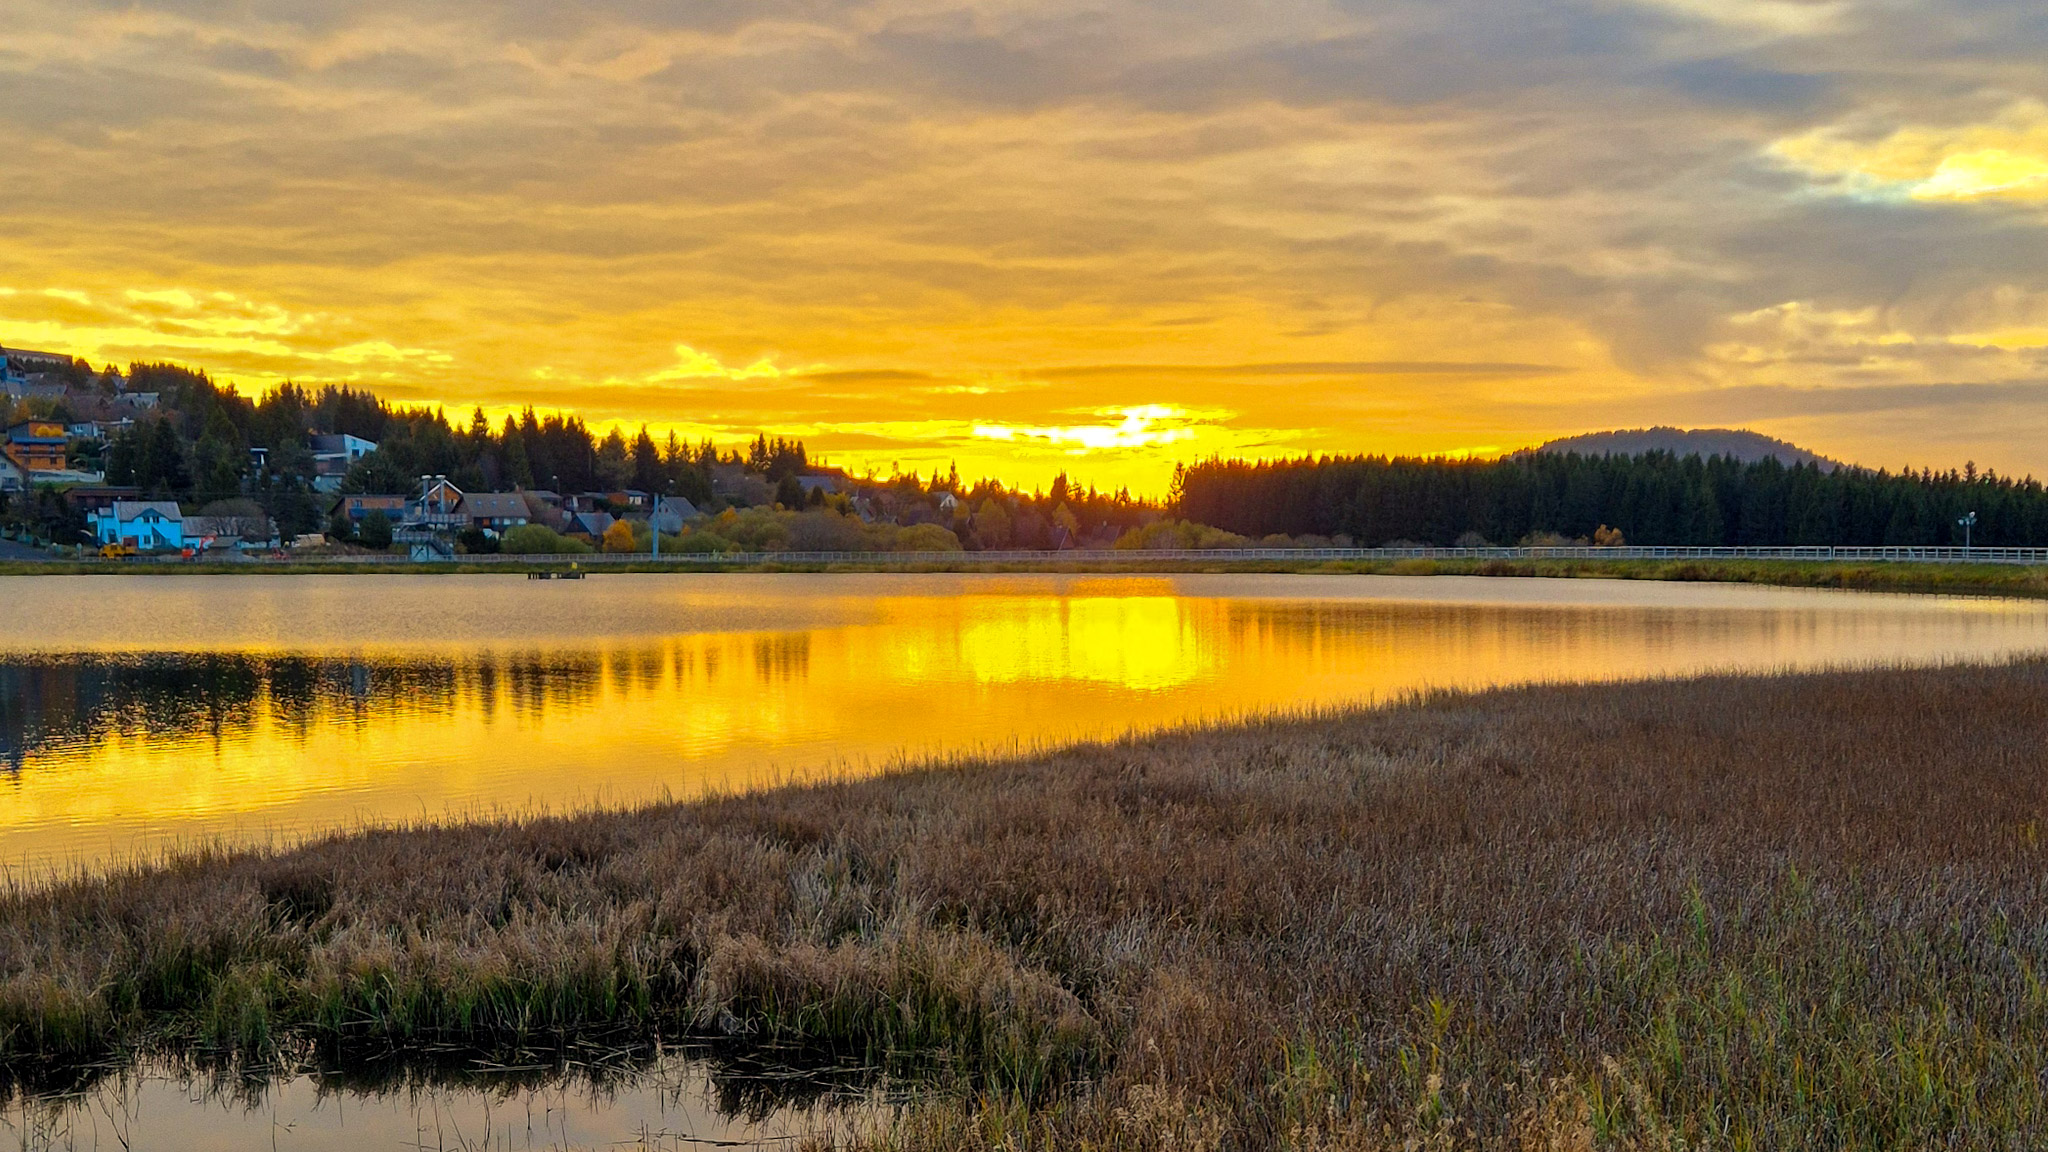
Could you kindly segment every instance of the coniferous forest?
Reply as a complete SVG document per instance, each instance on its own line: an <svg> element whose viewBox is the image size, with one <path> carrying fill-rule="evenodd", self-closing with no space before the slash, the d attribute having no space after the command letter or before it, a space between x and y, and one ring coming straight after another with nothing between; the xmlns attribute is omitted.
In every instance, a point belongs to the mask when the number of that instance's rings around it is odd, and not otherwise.
<svg viewBox="0 0 2048 1152"><path fill-rule="evenodd" d="M1512 543L1549 536L1593 539L1602 527L1619 531L1629 544L1707 546L1774 545L1962 545L1959 517L1977 512L1971 543L1989 546L2048 546L2048 489L2030 477L2020 481L1967 467L1960 471L1888 471L1732 460L1655 452L1637 456L1590 456L1530 452L1490 461L1365 456L1302 458L1262 463L1212 460L1176 470L1174 494L1178 512L1187 519L1254 538L1270 535L1348 537L1362 545Z"/></svg>
<svg viewBox="0 0 2048 1152"><path fill-rule="evenodd" d="M1101 544L1133 532L1119 547L1222 547L1254 542L1459 545L1568 540L1692 546L1915 546L1963 544L1962 516L1977 513L1969 542L1984 546L2048 546L2048 487L1966 466L1956 471L1901 471L1662 452L1620 455L1527 451L1494 460L1325 455L1264 462L1214 459L1175 469L1171 497L1163 504L1087 490L1061 477L1047 495L1008 492L996 481L963 484L957 477L847 479L893 510L888 519L915 523L943 492L956 492L975 513L973 546L1049 546L1055 540ZM762 478L762 496L795 508L806 496L792 477L814 465L802 443L761 436L740 452L614 428L601 435L573 414L523 412L494 426L478 411L459 424L433 408L395 406L364 390L284 386L251 398L180 365L136 363L128 371L127 388L161 394L161 406L104 445L73 444L85 466L102 465L109 481L194 504L248 495L290 531L318 529L325 502L308 487L310 433L348 432L379 444L344 480L345 492L407 492L421 474L448 474L460 487L481 489L635 487L714 506L713 473L725 466ZM1027 513L1019 499L1041 508L1045 532L1007 522ZM95 379L82 362L74 366L82 396ZM1049 528L1064 505L1072 505L1066 533ZM17 515L62 502L45 499Z"/></svg>

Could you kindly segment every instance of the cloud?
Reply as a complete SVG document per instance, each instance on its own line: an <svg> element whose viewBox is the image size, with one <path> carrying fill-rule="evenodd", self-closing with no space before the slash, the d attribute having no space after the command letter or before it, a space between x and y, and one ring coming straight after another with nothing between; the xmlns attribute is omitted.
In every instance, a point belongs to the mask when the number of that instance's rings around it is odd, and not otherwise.
<svg viewBox="0 0 2048 1152"><path fill-rule="evenodd" d="M2015 102L1983 121L1944 125L1904 124L1874 138L1863 138L1853 126L1823 126L1774 143L1771 152L1786 163L1814 177L1823 187L1846 194L1931 201L2048 200L2048 105L2029 99Z"/></svg>
<svg viewBox="0 0 2048 1152"><path fill-rule="evenodd" d="M12 160L0 227L0 339L106 358L177 357L244 384L354 382L449 406L584 405L593 416L734 439L762 426L804 431L855 462L939 462L1042 479L1077 451L1156 492L1176 459L1212 451L1429 451L1521 443L1618 421L1682 421L1710 396L1840 443L1900 456L1898 410L1814 399L1874 388L1984 387L2040 377L2047 348L2048 25L2024 5L1846 0L1106 0L618 0L410 5L391 0L15 0L0 57L0 146ZM1957 422L2004 468L2048 467L2048 450L2013 437L2048 400L2023 389L1958 407Z"/></svg>

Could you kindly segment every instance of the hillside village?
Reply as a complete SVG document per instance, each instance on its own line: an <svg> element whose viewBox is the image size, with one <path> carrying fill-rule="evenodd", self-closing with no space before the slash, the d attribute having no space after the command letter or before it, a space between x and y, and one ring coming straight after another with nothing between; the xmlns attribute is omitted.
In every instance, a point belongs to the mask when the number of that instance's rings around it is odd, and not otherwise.
<svg viewBox="0 0 2048 1152"><path fill-rule="evenodd" d="M1156 505L1070 486L1062 476L1044 493L1015 492L992 480L967 485L957 476L856 476L812 459L802 442L760 435L743 450L613 429L599 436L576 416L525 411L494 428L479 409L459 428L438 409L392 407L370 393L335 386L311 391L287 384L254 400L180 365L142 364L101 369L58 354L4 348L5 436L0 442L0 535L33 545L111 558L148 555L219 558L271 553L339 557L402 553L425 560L491 553L759 551L780 549L929 550L1103 546L1160 518Z"/></svg>

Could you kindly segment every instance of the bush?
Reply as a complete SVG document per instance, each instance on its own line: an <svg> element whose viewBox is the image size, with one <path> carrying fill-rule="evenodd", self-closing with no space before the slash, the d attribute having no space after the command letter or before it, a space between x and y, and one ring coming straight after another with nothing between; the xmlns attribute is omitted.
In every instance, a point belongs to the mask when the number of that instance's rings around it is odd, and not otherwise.
<svg viewBox="0 0 2048 1152"><path fill-rule="evenodd" d="M515 527L506 532L501 541L501 550L506 553L531 555L542 554L581 554L593 551L589 545L558 533L544 525L528 524Z"/></svg>
<svg viewBox="0 0 2048 1152"><path fill-rule="evenodd" d="M1247 547L1250 543L1245 537L1208 526L1184 520L1162 520L1126 531L1112 545L1115 549L1128 550L1219 549Z"/></svg>
<svg viewBox="0 0 2048 1152"><path fill-rule="evenodd" d="M672 547L667 540L674 540L673 550L679 553L709 553L735 551L734 543L715 533L703 531L693 531L685 534L679 538L671 537L664 541L664 548Z"/></svg>
<svg viewBox="0 0 2048 1152"><path fill-rule="evenodd" d="M903 528L897 532L891 546L892 551L962 551L962 546L958 538L952 531L935 524L918 524Z"/></svg>
<svg viewBox="0 0 2048 1152"><path fill-rule="evenodd" d="M388 516L382 510L374 510L365 516L358 530L357 537L360 543L367 548L380 551L388 549L392 545L393 535L392 525Z"/></svg>
<svg viewBox="0 0 2048 1152"><path fill-rule="evenodd" d="M491 554L499 551L499 543L496 538L481 528L472 526L458 533L457 542L467 554Z"/></svg>

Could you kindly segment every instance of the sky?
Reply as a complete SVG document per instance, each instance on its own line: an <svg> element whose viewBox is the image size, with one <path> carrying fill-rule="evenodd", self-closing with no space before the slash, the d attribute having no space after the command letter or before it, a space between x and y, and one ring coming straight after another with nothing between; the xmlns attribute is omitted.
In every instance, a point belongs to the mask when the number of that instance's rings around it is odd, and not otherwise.
<svg viewBox="0 0 2048 1152"><path fill-rule="evenodd" d="M881 471L945 467L1037 485L1062 469L1103 486L1162 492L1175 460L1314 452L1497 453L1562 434L1655 424L1752 427L1843 460L2048 473L2048 6L1978 0L863 0L0 0L0 343L114 361L176 359L254 393L284 380L365 386L392 400L502 413L525 404L733 443L758 431L800 437L836 464Z"/></svg>

